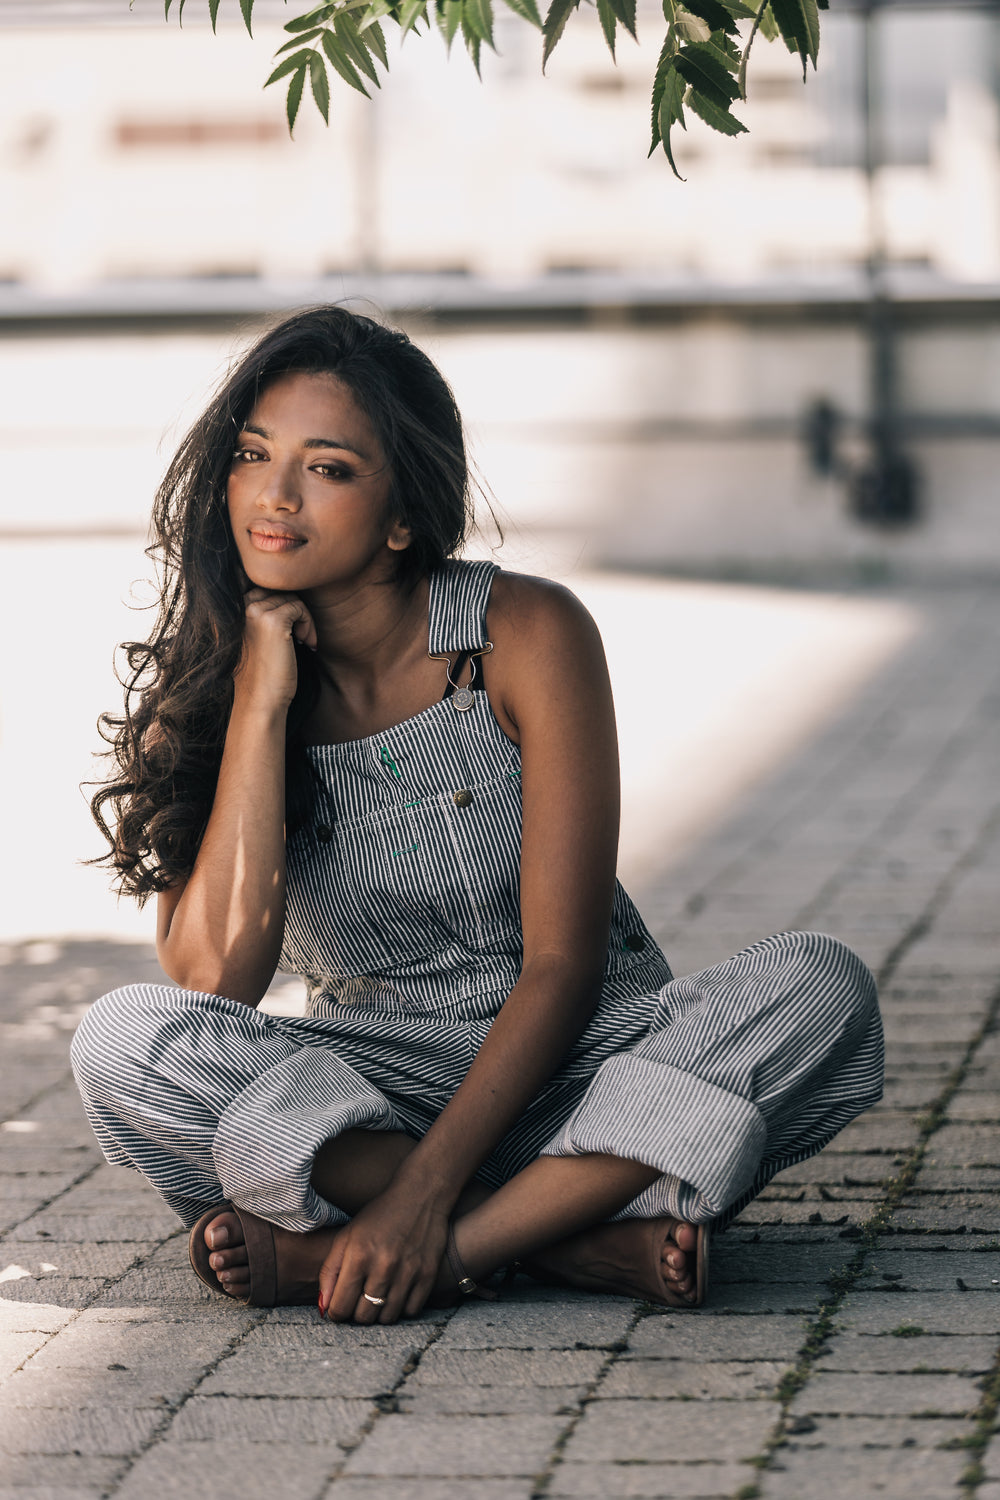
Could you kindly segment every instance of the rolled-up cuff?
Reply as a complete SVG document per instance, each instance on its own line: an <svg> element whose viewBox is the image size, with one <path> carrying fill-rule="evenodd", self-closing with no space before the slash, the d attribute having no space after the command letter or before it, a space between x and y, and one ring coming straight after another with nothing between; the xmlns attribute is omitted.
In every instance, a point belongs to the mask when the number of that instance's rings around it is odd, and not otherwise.
<svg viewBox="0 0 1000 1500"><path fill-rule="evenodd" d="M309 1181L316 1152L323 1143L348 1129L391 1130L403 1129L386 1098L349 1064L325 1049L306 1047L281 1060L235 1096L221 1115L212 1150L224 1196L239 1206L290 1231L303 1232L347 1222L347 1215L317 1193Z"/></svg>
<svg viewBox="0 0 1000 1500"><path fill-rule="evenodd" d="M608 1154L641 1162L678 1181L676 1191L669 1194L672 1211L704 1220L719 1214L752 1184L768 1137L765 1122L756 1104L680 1069L626 1053L605 1062L595 1076L585 1096L558 1134L543 1148L542 1155ZM655 1183L623 1212L630 1215L668 1211Z"/></svg>

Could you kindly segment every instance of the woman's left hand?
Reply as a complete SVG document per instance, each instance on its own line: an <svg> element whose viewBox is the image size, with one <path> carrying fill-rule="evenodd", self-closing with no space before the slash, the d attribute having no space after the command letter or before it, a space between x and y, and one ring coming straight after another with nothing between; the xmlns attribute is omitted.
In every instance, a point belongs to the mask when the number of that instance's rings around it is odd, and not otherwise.
<svg viewBox="0 0 1000 1500"><path fill-rule="evenodd" d="M388 1324L419 1312L432 1291L446 1247L449 1216L438 1204L419 1198L409 1187L393 1184L363 1208L338 1235L320 1271L320 1306L332 1321ZM385 1300L382 1306L366 1300L363 1293Z"/></svg>

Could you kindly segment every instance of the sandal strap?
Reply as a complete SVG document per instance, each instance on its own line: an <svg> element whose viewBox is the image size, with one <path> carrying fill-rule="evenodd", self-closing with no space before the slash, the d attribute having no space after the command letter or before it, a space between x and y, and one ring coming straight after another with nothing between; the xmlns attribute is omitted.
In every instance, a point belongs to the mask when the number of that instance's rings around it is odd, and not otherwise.
<svg viewBox="0 0 1000 1500"><path fill-rule="evenodd" d="M448 1236L446 1244L446 1258L450 1269L456 1280L458 1290L464 1296L474 1296L483 1300L494 1301L498 1300L498 1293L493 1289L481 1286L469 1276L459 1255L455 1241L453 1225L449 1225Z"/></svg>

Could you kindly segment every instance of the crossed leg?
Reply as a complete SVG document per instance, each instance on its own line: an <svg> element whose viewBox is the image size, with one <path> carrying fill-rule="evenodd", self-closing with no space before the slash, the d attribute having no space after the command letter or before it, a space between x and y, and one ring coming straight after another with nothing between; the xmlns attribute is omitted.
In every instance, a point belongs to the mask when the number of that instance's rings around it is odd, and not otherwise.
<svg viewBox="0 0 1000 1500"><path fill-rule="evenodd" d="M696 1282L694 1260L697 1232L693 1226L675 1219L604 1221L658 1177L656 1170L633 1161L608 1156L584 1155L539 1158L496 1191L475 1181L464 1191L455 1209L455 1242L467 1271L477 1281L516 1258L526 1260L529 1271L588 1290L618 1292L688 1305L694 1300ZM352 1216L382 1191L415 1143L403 1133L349 1130L322 1146L315 1159L311 1182L320 1194ZM340 1229L328 1228L304 1234L273 1228L281 1284L303 1300L315 1294L321 1268ZM240 1221L235 1214L223 1211L205 1228L205 1240L221 1289L236 1298L246 1298L251 1276ZM442 1269L441 1288L454 1284L446 1268Z"/></svg>

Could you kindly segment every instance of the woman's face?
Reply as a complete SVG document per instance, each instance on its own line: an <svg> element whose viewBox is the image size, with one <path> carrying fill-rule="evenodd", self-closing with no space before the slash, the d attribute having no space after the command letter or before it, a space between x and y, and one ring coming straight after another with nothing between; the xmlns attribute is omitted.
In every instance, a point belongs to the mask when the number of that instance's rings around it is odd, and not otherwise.
<svg viewBox="0 0 1000 1500"><path fill-rule="evenodd" d="M328 586L352 585L371 577L384 577L393 552L405 549L411 536L390 509L391 473L373 428L348 387L328 374L293 374L277 379L264 390L237 441L227 489L230 524L243 566L253 585L271 590L300 593Z"/></svg>

